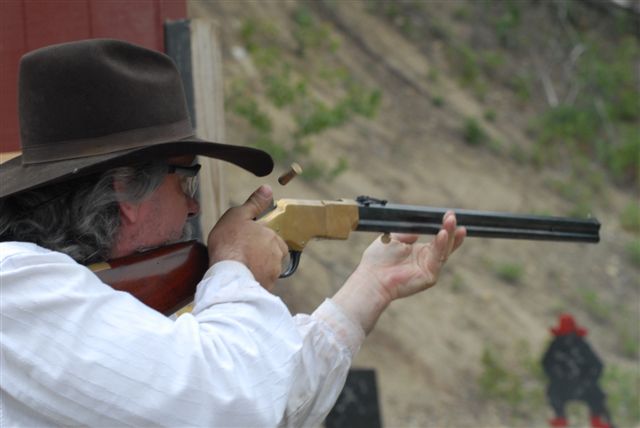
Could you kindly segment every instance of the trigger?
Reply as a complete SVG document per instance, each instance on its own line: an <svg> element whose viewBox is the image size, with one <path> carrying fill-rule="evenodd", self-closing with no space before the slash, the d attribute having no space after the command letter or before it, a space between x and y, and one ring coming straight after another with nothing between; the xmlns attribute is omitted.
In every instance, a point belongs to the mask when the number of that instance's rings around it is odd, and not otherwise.
<svg viewBox="0 0 640 428"><path fill-rule="evenodd" d="M281 273L280 278L286 278L290 276L297 270L301 256L301 251L290 250L289 253L290 257L289 264L285 271Z"/></svg>

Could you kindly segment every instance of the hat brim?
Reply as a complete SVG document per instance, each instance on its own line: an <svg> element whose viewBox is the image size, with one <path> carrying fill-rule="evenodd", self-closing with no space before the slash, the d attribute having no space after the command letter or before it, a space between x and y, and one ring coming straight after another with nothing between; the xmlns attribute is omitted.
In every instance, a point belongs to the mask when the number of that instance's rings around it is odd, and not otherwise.
<svg viewBox="0 0 640 428"><path fill-rule="evenodd" d="M211 142L194 137L188 137L181 140L163 143L105 154L89 156L52 162L29 164L23 164L22 156L18 156L0 165L0 199L28 190L54 183L73 179L108 169L154 158L164 158L188 154L200 155L225 161L236 165L260 177L268 175L273 169L273 161L270 155L264 151L249 147L223 144Z"/></svg>

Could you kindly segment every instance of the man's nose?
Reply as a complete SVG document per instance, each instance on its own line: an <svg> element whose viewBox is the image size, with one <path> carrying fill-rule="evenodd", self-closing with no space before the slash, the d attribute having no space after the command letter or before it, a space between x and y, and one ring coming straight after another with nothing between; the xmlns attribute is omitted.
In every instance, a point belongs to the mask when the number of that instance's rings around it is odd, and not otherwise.
<svg viewBox="0 0 640 428"><path fill-rule="evenodd" d="M200 211L200 205L198 201L195 197L191 197L187 196L188 202L188 217L192 217L198 215Z"/></svg>

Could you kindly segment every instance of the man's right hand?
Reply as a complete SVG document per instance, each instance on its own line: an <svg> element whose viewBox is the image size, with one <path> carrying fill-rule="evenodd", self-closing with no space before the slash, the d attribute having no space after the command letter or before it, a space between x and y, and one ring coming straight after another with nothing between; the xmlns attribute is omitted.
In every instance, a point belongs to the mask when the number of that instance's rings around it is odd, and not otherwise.
<svg viewBox="0 0 640 428"><path fill-rule="evenodd" d="M258 282L268 290L272 289L281 272L283 260L288 254L288 249L284 241L271 229L258 223L253 220L272 205L272 191L269 186L263 185L254 192L243 205L229 209L221 218L210 232L208 238L209 265L225 260L234 260L245 264L251 271Z"/></svg>

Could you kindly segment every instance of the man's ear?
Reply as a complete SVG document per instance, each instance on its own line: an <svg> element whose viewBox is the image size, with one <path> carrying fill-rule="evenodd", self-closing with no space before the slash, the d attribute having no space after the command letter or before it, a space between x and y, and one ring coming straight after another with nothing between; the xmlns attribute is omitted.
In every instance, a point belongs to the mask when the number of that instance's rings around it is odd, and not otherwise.
<svg viewBox="0 0 640 428"><path fill-rule="evenodd" d="M126 202L120 201L119 205L121 216L122 224L132 224L136 222L138 218L139 204L135 204L130 202Z"/></svg>
<svg viewBox="0 0 640 428"><path fill-rule="evenodd" d="M121 216L121 224L124 225L135 223L137 221L139 213L139 204L126 201L119 201L119 208ZM119 181L114 181L113 186L116 193L121 193L124 189L125 184Z"/></svg>

